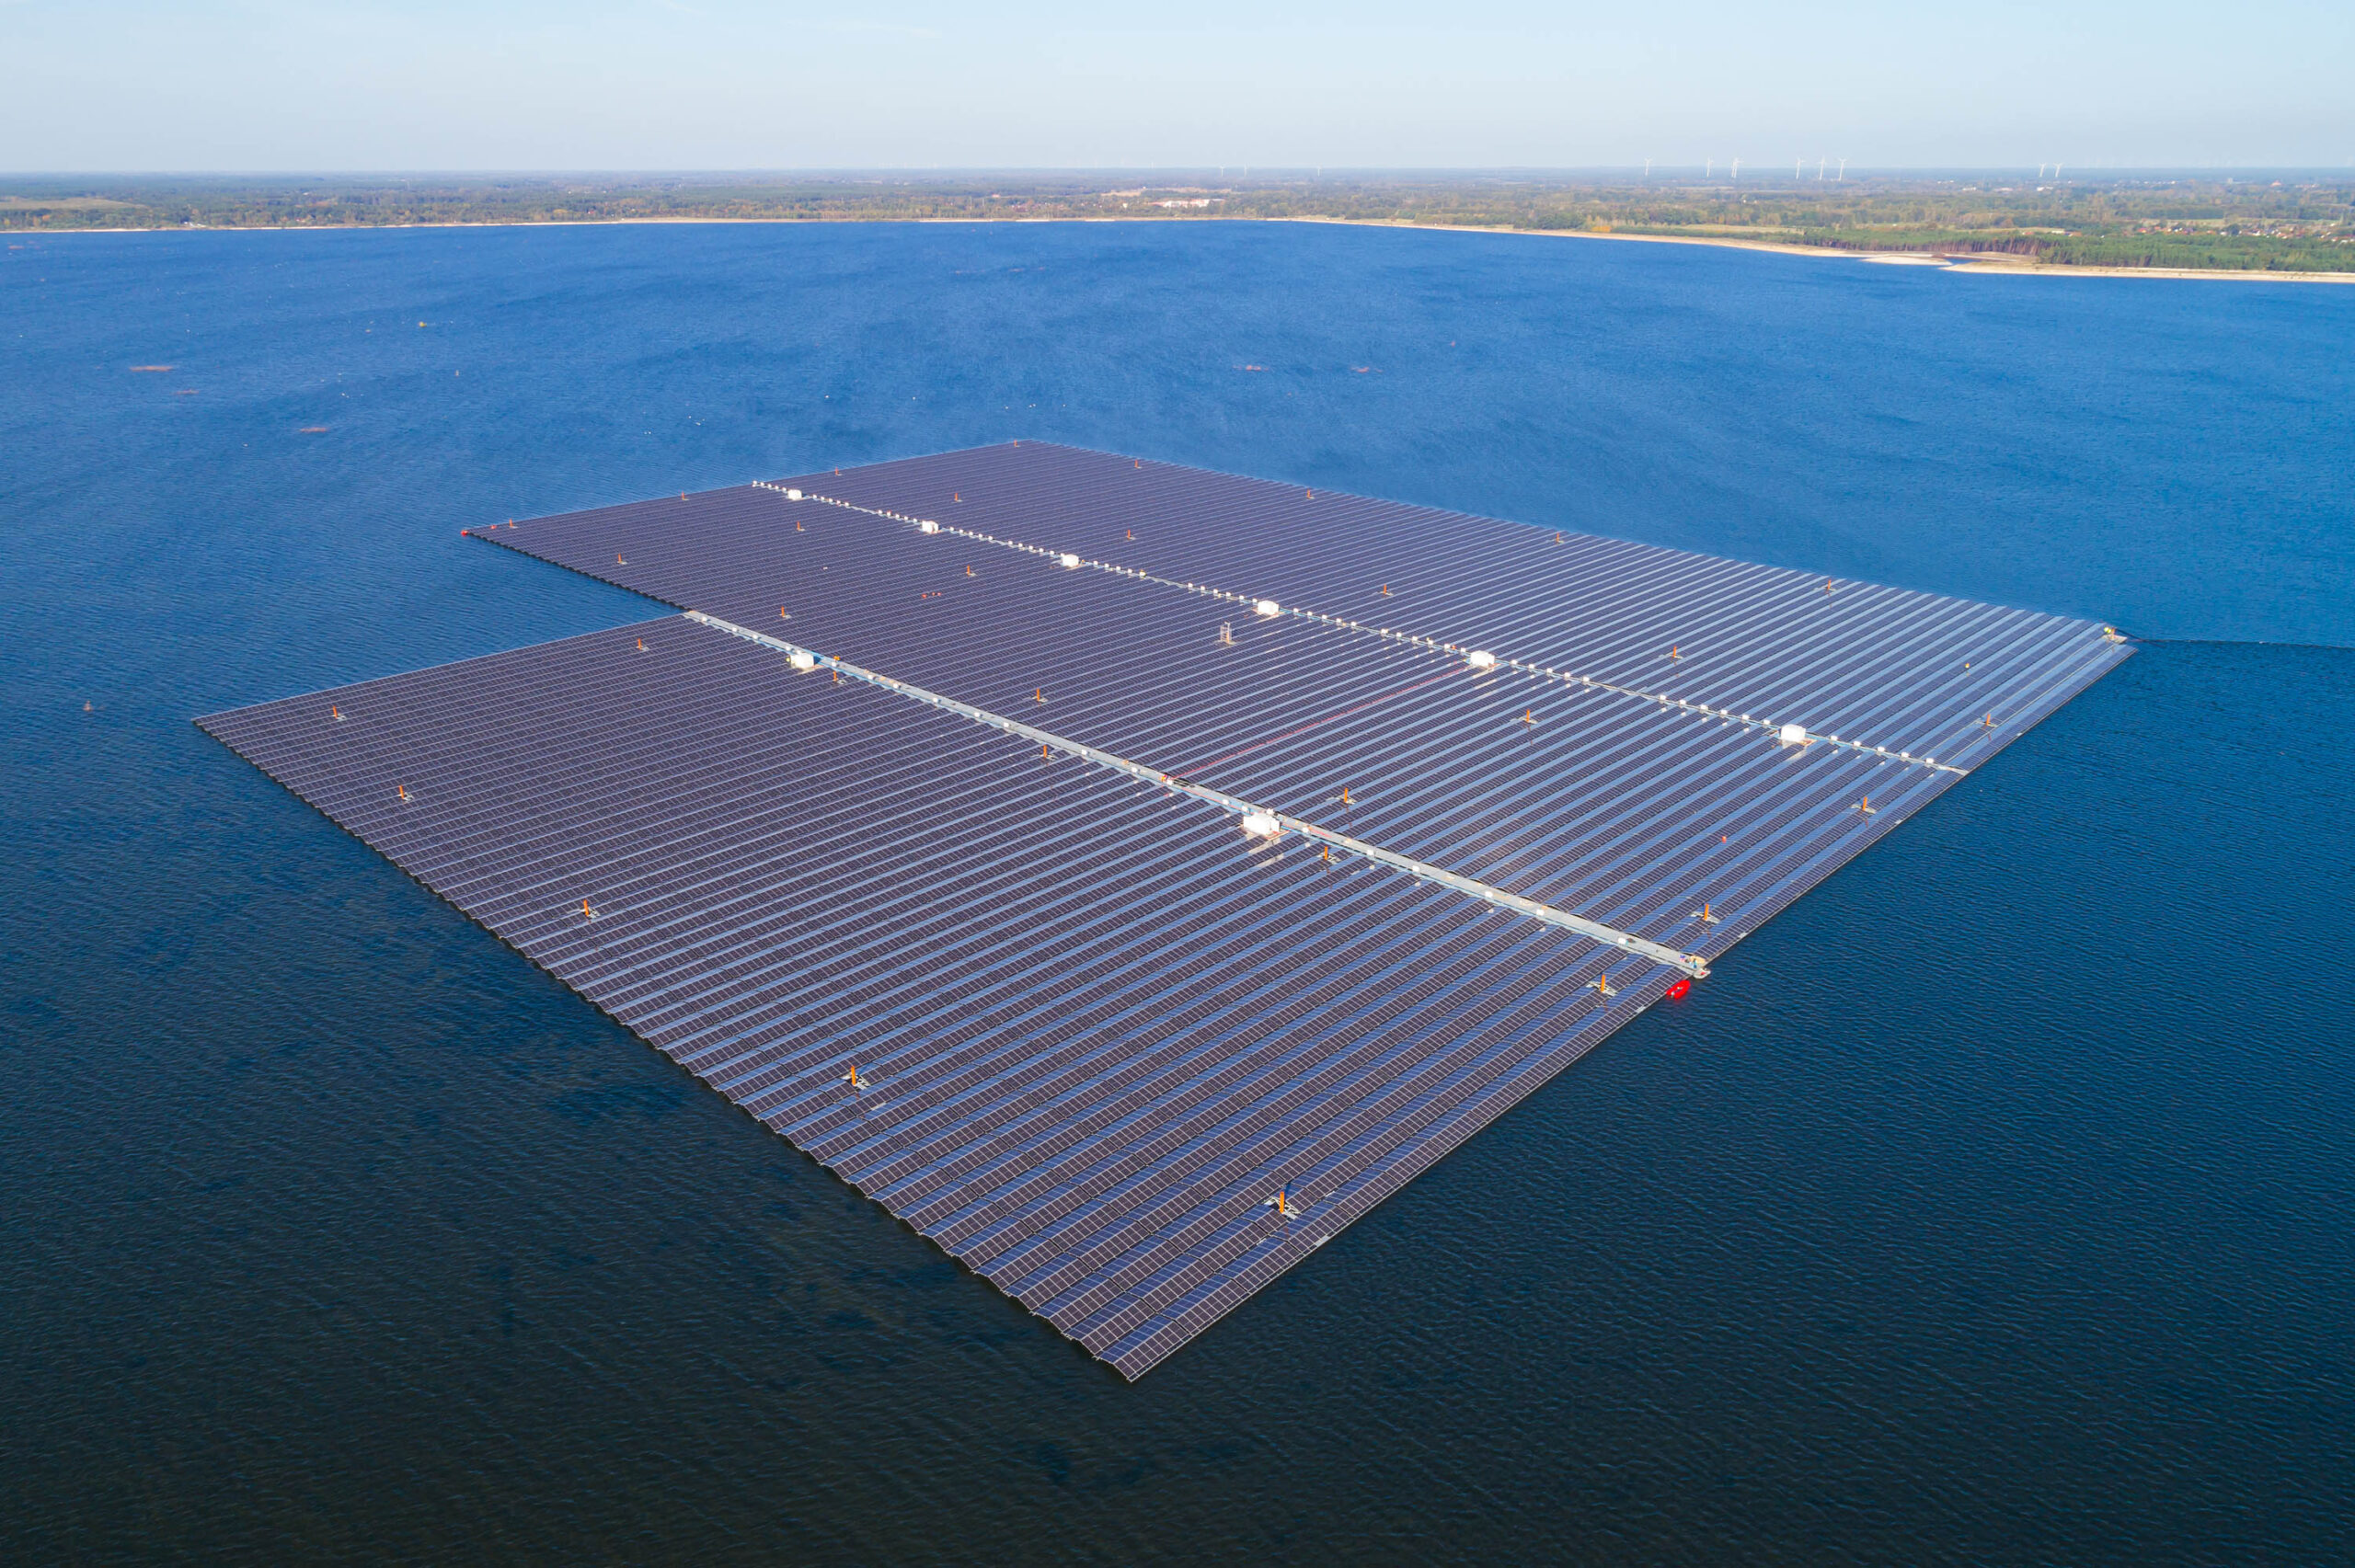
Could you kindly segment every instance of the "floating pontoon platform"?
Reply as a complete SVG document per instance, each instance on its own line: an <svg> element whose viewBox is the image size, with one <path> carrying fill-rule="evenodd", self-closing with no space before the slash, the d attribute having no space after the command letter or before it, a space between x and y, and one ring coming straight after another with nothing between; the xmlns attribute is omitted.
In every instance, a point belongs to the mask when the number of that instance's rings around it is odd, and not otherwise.
<svg viewBox="0 0 2355 1568"><path fill-rule="evenodd" d="M477 536L651 596L684 614L204 717L208 731L1120 1372L1135 1379L1524 1096L2128 655L2123 638L2092 623L1041 443L1021 442L471 530Z"/></svg>

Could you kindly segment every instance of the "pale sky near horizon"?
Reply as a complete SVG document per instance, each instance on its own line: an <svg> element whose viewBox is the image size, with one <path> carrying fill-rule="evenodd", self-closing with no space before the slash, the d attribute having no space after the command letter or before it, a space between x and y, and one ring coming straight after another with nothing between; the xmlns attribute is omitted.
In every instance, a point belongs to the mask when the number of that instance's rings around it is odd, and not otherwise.
<svg viewBox="0 0 2355 1568"><path fill-rule="evenodd" d="M752 5L722 0L490 0L302 5L292 0L0 0L0 170L32 171L1288 166L1584 166L1740 159L1752 168L1845 156L1856 166L2355 166L2355 3L1977 0L1955 6L1674 6L1487 0L1414 6L1363 0L1130 7L1075 0Z"/></svg>

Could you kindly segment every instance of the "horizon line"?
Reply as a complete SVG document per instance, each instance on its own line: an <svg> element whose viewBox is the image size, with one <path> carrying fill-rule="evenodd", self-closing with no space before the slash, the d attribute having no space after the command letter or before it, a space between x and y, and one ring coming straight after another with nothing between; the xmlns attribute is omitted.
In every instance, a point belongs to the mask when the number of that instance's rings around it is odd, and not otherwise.
<svg viewBox="0 0 2355 1568"><path fill-rule="evenodd" d="M1647 159L1625 163L1566 165L1299 165L1181 164L1077 166L958 165L787 166L600 167L526 166L335 168L314 167L0 169L0 179L157 178L689 177L1063 177L1097 178L1112 176L1157 174L1213 175L1224 178L1312 178L1376 175L1436 176L1555 175L1643 173ZM2054 165L2066 171L2119 176L2158 175L2300 174L2355 177L2355 159L2340 165L2300 164L2066 163ZM2005 173L2048 166L2020 163L1867 165L1849 160L1847 177L1899 175L1926 176ZM1698 164L1648 160L1653 174L1725 166L1729 159L1720 158ZM1758 178L1774 178L1778 163L1756 164Z"/></svg>

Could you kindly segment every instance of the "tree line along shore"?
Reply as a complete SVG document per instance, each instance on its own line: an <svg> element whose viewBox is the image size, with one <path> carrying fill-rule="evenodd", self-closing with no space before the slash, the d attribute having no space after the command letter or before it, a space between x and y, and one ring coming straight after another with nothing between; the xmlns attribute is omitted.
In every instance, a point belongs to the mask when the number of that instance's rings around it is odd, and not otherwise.
<svg viewBox="0 0 2355 1568"><path fill-rule="evenodd" d="M2355 273L2355 177L2342 171L2069 173L2041 170L1901 175L1829 172L1823 165L1774 172L1712 166L1648 173L1401 175L1160 171L1154 175L816 175L0 177L0 229L13 233L168 228L296 228L677 221L928 221L1298 219L1669 238L1837 251L1977 257L2064 269Z"/></svg>

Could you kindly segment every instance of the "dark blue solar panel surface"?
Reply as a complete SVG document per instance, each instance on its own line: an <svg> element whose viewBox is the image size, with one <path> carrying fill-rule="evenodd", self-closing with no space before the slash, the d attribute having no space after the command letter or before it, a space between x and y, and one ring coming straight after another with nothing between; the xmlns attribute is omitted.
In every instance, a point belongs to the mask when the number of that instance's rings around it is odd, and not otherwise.
<svg viewBox="0 0 2355 1568"><path fill-rule="evenodd" d="M1359 620L1384 624L1559 669L1969 766L2116 662L2120 655L2092 623L1617 541L1027 441L778 481L809 491ZM1992 735L1976 723L1992 710L1999 721Z"/></svg>
<svg viewBox="0 0 2355 1568"><path fill-rule="evenodd" d="M1955 766L1983 757L2126 655L2097 624L1857 585L1826 595L1821 578L1574 536L1323 494L1334 518L1302 519L1305 490L1025 442L489 530L498 542L823 651L1583 915L1677 947L1715 954L1954 780L1888 738L1922 732L1959 738L1937 761ZM1691 578L1684 596L1736 595L1688 621L1725 627L1717 646L1672 642L1632 664L1580 645L1580 617L1465 615L1548 646L1552 665L1503 636L1481 644L1457 627L1400 616L1426 643L1379 635L1400 622L1258 616L1248 605L1140 578L949 533L921 533L911 508L941 488L948 528L1023 474L1015 511L981 520L1012 529L1030 504L1068 536L1089 530L1155 534L1172 570L1319 556L1318 531L1407 517L1377 543L1441 580L1433 557L1460 553L1500 575L1562 580L1565 600L1609 599L1598 558L1642 550L1653 578ZM822 486L897 517L786 496L782 488ZM1871 747L1777 744L1783 721ZM1524 667L1473 671L1459 651L1476 646ZM1953 667L1909 688L1905 659ZM1212 585L1257 596L1269 572ZM1749 707L1726 700L1737 686L1774 696ZM1787 651L1813 638L1828 650L1801 659ZM1589 661L1616 688L1583 683Z"/></svg>
<svg viewBox="0 0 2355 1568"><path fill-rule="evenodd" d="M793 670L781 652L678 618L206 718L209 730L1120 1370L1135 1377L1661 994L1677 973L1395 870L1245 838L1226 811L867 684ZM482 536L1678 949L1714 957L2126 654L2094 624L1685 555L1027 442L497 527Z"/></svg>
<svg viewBox="0 0 2355 1568"><path fill-rule="evenodd" d="M218 715L203 726L318 808L1130 1377L1139 1374L1660 994L1674 971L1617 958L1623 990L1607 1000L1590 986L1611 956L1594 944L1392 872L1247 841L1227 814L857 683L796 672L775 652L676 618ZM1265 1205L1281 1185L1294 1216Z"/></svg>

